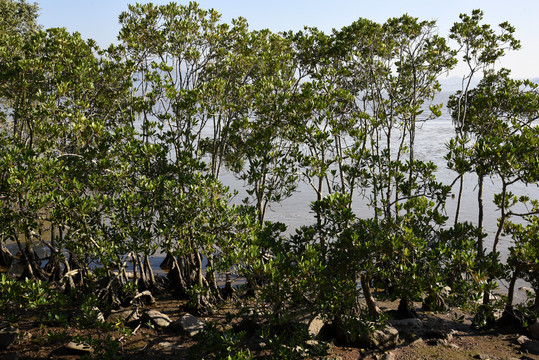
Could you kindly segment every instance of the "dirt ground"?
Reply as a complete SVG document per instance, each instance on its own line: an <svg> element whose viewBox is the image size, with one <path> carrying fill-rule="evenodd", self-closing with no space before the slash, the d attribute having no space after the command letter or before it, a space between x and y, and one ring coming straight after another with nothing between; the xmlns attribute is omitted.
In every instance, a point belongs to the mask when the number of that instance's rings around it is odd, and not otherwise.
<svg viewBox="0 0 539 360"><path fill-rule="evenodd" d="M487 331L474 331L471 326L471 316L457 309L442 313L423 312L418 308L419 319L412 325L394 325L399 329L400 341L396 348L385 350L364 350L355 348L331 345L330 354L324 358L337 360L364 359L380 360L419 359L539 359L539 355L528 353L526 349L517 343L517 338L522 335L509 328L498 328ZM192 359L190 350L196 342L188 336L169 333L163 330L141 326L128 335L121 327L104 330L98 328L84 329L44 324L39 313L27 311L18 315L19 339L7 350L0 350L0 359L77 359L81 356L65 354L62 349L70 340L84 338L102 339L99 346L105 344L120 345L109 353L102 349L97 358L110 358L108 354L117 353L121 359L137 360L160 359ZM179 310L181 302L170 298L158 298L157 303L149 306L167 315L173 320L178 319L181 314ZM226 312L231 308L223 308L211 316L201 318L224 325ZM396 309L397 303L380 303L382 310ZM6 314L0 314L0 322L6 322Z"/></svg>

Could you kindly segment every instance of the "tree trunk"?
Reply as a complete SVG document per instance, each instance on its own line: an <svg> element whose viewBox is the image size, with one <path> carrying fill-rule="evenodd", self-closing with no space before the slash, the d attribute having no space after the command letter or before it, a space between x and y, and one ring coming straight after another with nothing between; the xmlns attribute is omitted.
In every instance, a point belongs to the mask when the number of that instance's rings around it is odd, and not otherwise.
<svg viewBox="0 0 539 360"><path fill-rule="evenodd" d="M477 241L478 251L478 256L480 260L484 259L484 243L483 239L484 219L483 189L484 181L484 176L479 175L478 182L478 229L480 230ZM487 305L490 301L490 296L489 292L485 289L483 296L483 305Z"/></svg>
<svg viewBox="0 0 539 360"><path fill-rule="evenodd" d="M507 185L503 179L502 178L503 183L502 188L502 196L501 205L502 205L500 209L501 215L499 221L498 227L494 240L492 251L495 252L497 251L497 248L500 238L505 222L508 217L505 205L506 205L507 189Z"/></svg>
<svg viewBox="0 0 539 360"><path fill-rule="evenodd" d="M148 283L151 289L154 289L155 285L156 284L154 275L153 270L150 263L148 254L147 253L144 257L144 262L145 270L147 274Z"/></svg>
<svg viewBox="0 0 539 360"><path fill-rule="evenodd" d="M399 314L405 318L417 318L417 313L413 307L412 303L408 298L404 297L400 300L399 304L398 309Z"/></svg>
<svg viewBox="0 0 539 360"><path fill-rule="evenodd" d="M459 189L457 201L457 206L455 214L455 220L454 222L455 228L458 223L460 212L462 199L463 187L463 182L464 176L463 174L460 175L459 188Z"/></svg>
<svg viewBox="0 0 539 360"><path fill-rule="evenodd" d="M186 285L182 270L178 262L176 257L173 257L172 266L170 270L167 275L168 279L169 279L170 285L172 292L177 294L181 298L187 298L187 285Z"/></svg>
<svg viewBox="0 0 539 360"><path fill-rule="evenodd" d="M232 281L230 275L230 273L226 273L226 278L225 285L223 291L223 295L224 299L231 299L234 295L235 292L233 287L232 285Z"/></svg>
<svg viewBox="0 0 539 360"><path fill-rule="evenodd" d="M58 257L56 252L52 252L50 256L49 255L49 260L43 269L49 276L48 280L49 282L53 282L60 281L62 277L62 270L61 263Z"/></svg>
<svg viewBox="0 0 539 360"><path fill-rule="evenodd" d="M478 236L478 254L481 258L484 254L483 236L484 222L484 215L483 192L484 178L481 174L478 179L478 198L477 196L478 202L478 226L480 233Z"/></svg>
<svg viewBox="0 0 539 360"><path fill-rule="evenodd" d="M67 276L66 279L66 285L65 290L66 292L70 292L76 288L75 283L72 276ZM66 258L64 261L64 276L70 272L72 270L71 269L68 258L67 260Z"/></svg>
<svg viewBox="0 0 539 360"><path fill-rule="evenodd" d="M515 270L512 275L509 285L507 299L506 305L506 309L512 309L514 296L515 284L518 277L518 272L519 271Z"/></svg>
<svg viewBox="0 0 539 360"><path fill-rule="evenodd" d="M369 283L370 282L370 278L365 275L361 275L360 277L361 285L365 298L365 299L369 313L373 318L377 319L380 314L380 310L377 306L374 297L373 297Z"/></svg>
<svg viewBox="0 0 539 360"><path fill-rule="evenodd" d="M535 296L534 305L533 303L532 309L536 311L539 311L539 286L538 286L534 288Z"/></svg>
<svg viewBox="0 0 539 360"><path fill-rule="evenodd" d="M216 279L215 275L214 264L214 260L213 256L208 256L208 261L206 271L206 281L208 282L210 290L215 297L220 298L219 288L218 288Z"/></svg>
<svg viewBox="0 0 539 360"><path fill-rule="evenodd" d="M24 269L19 279L36 279L44 281L47 280L48 277L44 270L41 267L41 261L33 249L31 248L30 243L27 243L25 248L22 253L22 257Z"/></svg>
<svg viewBox="0 0 539 360"><path fill-rule="evenodd" d="M161 263L160 266L160 268L166 271L171 269L173 265L174 260L174 256L169 252L167 251L165 258Z"/></svg>
<svg viewBox="0 0 539 360"><path fill-rule="evenodd" d="M138 282L138 288L139 292L150 289L149 288L149 281L141 259L139 255L137 254L135 255L140 274L140 278Z"/></svg>
<svg viewBox="0 0 539 360"><path fill-rule="evenodd" d="M0 242L0 267L5 268L5 271L8 272L13 262L13 256L9 250L7 248L2 239L2 242Z"/></svg>

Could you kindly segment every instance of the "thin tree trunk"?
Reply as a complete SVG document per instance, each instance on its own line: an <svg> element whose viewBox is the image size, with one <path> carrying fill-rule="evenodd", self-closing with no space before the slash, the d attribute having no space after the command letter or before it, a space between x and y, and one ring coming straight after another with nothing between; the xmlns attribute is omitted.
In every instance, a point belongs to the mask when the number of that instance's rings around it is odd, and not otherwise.
<svg viewBox="0 0 539 360"><path fill-rule="evenodd" d="M518 277L518 271L515 270L512 275L509 285L507 298L506 307L507 310L512 308L514 296L515 284Z"/></svg>
<svg viewBox="0 0 539 360"><path fill-rule="evenodd" d="M132 251L131 256L133 267L133 279L135 282L136 283L138 278L137 275L137 264L134 251L133 253Z"/></svg>
<svg viewBox="0 0 539 360"><path fill-rule="evenodd" d="M137 265L138 265L140 272L139 291L148 289L148 285L149 285L146 272L145 272L143 264L141 259L139 255L137 253L136 255Z"/></svg>
<svg viewBox="0 0 539 360"><path fill-rule="evenodd" d="M455 214L455 221L454 223L455 227L457 226L459 218L461 206L463 190L463 186L464 182L463 181L464 177L462 173L460 176L459 186L459 190L457 200L457 206Z"/></svg>
<svg viewBox="0 0 539 360"><path fill-rule="evenodd" d="M208 256L208 261L206 271L206 281L208 282L210 289L215 296L219 296L219 291L215 275L214 264L214 259L212 255Z"/></svg>
<svg viewBox="0 0 539 360"><path fill-rule="evenodd" d="M480 231L478 238L478 254L481 258L484 254L483 233L484 225L484 214L483 193L484 177L480 174L478 181L478 198L477 196L478 202L478 227Z"/></svg>
<svg viewBox="0 0 539 360"><path fill-rule="evenodd" d="M232 285L232 281L231 278L230 273L227 272L225 276L226 276L225 286L224 288L223 295L225 299L229 299L233 297L234 293L234 289Z"/></svg>
<svg viewBox="0 0 539 360"><path fill-rule="evenodd" d="M185 297L187 294L187 288L183 274L180 266L176 257L174 257L172 261L172 266L167 276L170 282L171 287L173 292L177 292L180 297Z"/></svg>
<svg viewBox="0 0 539 360"><path fill-rule="evenodd" d="M496 252L499 241L505 222L505 221L508 217L506 212L506 208L505 206L506 202L507 190L507 186L504 181L502 188L502 194L501 207L500 209L501 213L497 231L494 240L492 252Z"/></svg>
<svg viewBox="0 0 539 360"><path fill-rule="evenodd" d="M370 280L370 278L365 275L361 275L360 277L361 285L365 298L365 299L369 313L373 318L378 318L379 314L380 314L380 310L377 306L374 298L369 284Z"/></svg>
<svg viewBox="0 0 539 360"><path fill-rule="evenodd" d="M73 279L73 276L67 276L66 291L69 292L75 289L75 283ZM68 258L67 260L66 258L64 261L64 269L65 271L64 276L70 272L72 270L71 269Z"/></svg>
<svg viewBox="0 0 539 360"><path fill-rule="evenodd" d="M4 240L3 239L0 243L0 267L6 268L6 272L8 272L11 267L13 260L13 256L9 250L4 244Z"/></svg>
<svg viewBox="0 0 539 360"><path fill-rule="evenodd" d="M149 255L147 253L144 257L144 261L145 271L147 272L149 284L152 289L155 285L155 279L152 267L151 266L149 259Z"/></svg>
<svg viewBox="0 0 539 360"><path fill-rule="evenodd" d="M539 311L539 286L534 288L535 294L535 299L534 303L532 307L533 310L538 311Z"/></svg>
<svg viewBox="0 0 539 360"><path fill-rule="evenodd" d="M478 224L479 232L477 246L478 244L478 255L480 259L483 259L485 254L484 251L484 242L483 238L484 220L484 211L483 194L484 176L479 174L478 185ZM489 292L485 289L483 296L483 304L486 305L490 302L490 296Z"/></svg>

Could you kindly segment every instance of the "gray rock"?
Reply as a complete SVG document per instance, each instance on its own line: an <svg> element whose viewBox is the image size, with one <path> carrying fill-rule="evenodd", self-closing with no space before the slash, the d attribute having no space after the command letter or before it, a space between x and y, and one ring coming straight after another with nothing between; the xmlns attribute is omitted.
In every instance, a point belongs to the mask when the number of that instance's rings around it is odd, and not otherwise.
<svg viewBox="0 0 539 360"><path fill-rule="evenodd" d="M128 323L132 322L137 321L140 319L137 309L118 309L120 310L115 310L111 311L111 312L107 319L108 322L114 322L123 321L124 323Z"/></svg>
<svg viewBox="0 0 539 360"><path fill-rule="evenodd" d="M81 356L89 354L93 354L94 350L91 346L88 345L83 343L78 343L72 341L65 345L63 353L66 355L81 355Z"/></svg>
<svg viewBox="0 0 539 360"><path fill-rule="evenodd" d="M307 328L310 339L316 339L321 333L322 329L325 325L325 323L320 315L316 314L308 313L306 314L304 313L297 316L296 321L300 323L300 324L304 324Z"/></svg>
<svg viewBox="0 0 539 360"><path fill-rule="evenodd" d="M149 310L142 314L141 319L140 317L141 322L145 324L149 322L153 325L161 328L165 328L169 326L172 321L171 320L168 316L156 310Z"/></svg>
<svg viewBox="0 0 539 360"><path fill-rule="evenodd" d="M158 347L163 348L171 348L175 346L175 344L170 342L161 342L157 344Z"/></svg>
<svg viewBox="0 0 539 360"><path fill-rule="evenodd" d="M391 323L394 327L401 328L411 327L415 327L415 328L423 326L423 322L420 319L416 318L409 318L411 319L396 320L392 320Z"/></svg>
<svg viewBox="0 0 539 360"><path fill-rule="evenodd" d="M382 349L394 348L398 345L399 333L397 329L391 326L385 328L380 330L377 330L373 333L372 338L373 345L377 348Z"/></svg>
<svg viewBox="0 0 539 360"><path fill-rule="evenodd" d="M416 347L425 345L425 341L421 338L420 338L416 340L411 343L410 346L412 346Z"/></svg>
<svg viewBox="0 0 539 360"><path fill-rule="evenodd" d="M0 349L6 349L12 344L13 344L18 337L19 333L19 329L15 327L11 326L7 326L0 329Z"/></svg>
<svg viewBox="0 0 539 360"><path fill-rule="evenodd" d="M168 342L161 342L156 345L156 347L157 347L164 350L173 351L178 350L182 348L183 347L179 344Z"/></svg>
<svg viewBox="0 0 539 360"><path fill-rule="evenodd" d="M175 321L170 324L169 328L179 331L183 332L189 336L193 336L200 332L204 329L205 323L204 321L190 314L185 314Z"/></svg>
<svg viewBox="0 0 539 360"><path fill-rule="evenodd" d="M531 338L539 340L539 319L536 319L535 323L534 323L527 328L529 334Z"/></svg>
<svg viewBox="0 0 539 360"><path fill-rule="evenodd" d="M321 317L322 316L316 315L308 321L307 325L308 329L308 333L311 338L317 338L325 324Z"/></svg>

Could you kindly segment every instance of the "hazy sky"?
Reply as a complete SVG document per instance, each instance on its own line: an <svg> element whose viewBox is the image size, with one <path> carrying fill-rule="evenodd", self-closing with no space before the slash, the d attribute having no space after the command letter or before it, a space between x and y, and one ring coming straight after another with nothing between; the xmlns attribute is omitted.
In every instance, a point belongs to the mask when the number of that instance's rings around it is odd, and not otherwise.
<svg viewBox="0 0 539 360"><path fill-rule="evenodd" d="M222 14L222 20L227 22L234 18L241 16L246 18L252 29L268 28L275 32L286 30L299 30L306 26L314 26L327 32L334 28L339 29L362 17L382 23L389 18L401 16L406 13L422 20L437 20L441 36L446 36L451 25L458 20L459 13L470 13L472 9L479 8L485 12L485 22L494 25L507 20L516 28L516 37L521 40L522 50L506 55L501 65L510 68L514 77L525 78L539 77L539 0L477 0L452 0L448 1L426 0L276 0L269 1L253 0L201 0L197 2L205 9L214 8ZM43 0L38 2L41 9L39 22L46 27L65 27L70 31L79 31L84 38L93 38L103 47L115 41L119 30L118 15L127 8L127 4L137 2L125 0L95 0L91 1L73 0ZM169 0L153 0L155 4L168 4ZM181 4L187 1L176 1Z"/></svg>

